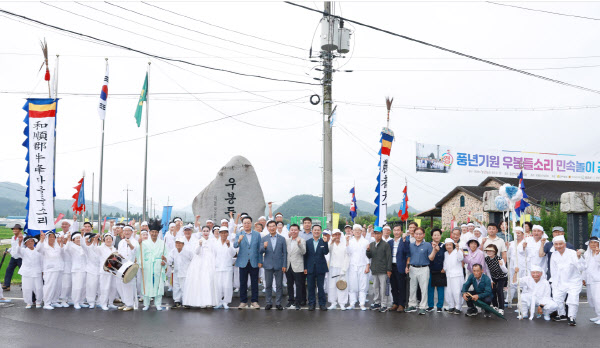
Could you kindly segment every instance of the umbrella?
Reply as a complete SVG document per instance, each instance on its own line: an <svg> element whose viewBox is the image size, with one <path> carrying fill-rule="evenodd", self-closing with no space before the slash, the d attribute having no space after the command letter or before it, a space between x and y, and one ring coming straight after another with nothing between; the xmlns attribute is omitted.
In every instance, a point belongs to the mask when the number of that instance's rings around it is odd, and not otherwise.
<svg viewBox="0 0 600 348"><path fill-rule="evenodd" d="M504 320L508 320L505 317L489 305L482 301L478 299L479 300L474 301L474 305L483 309L491 313ZM467 297L471 297L471 294L467 293Z"/></svg>

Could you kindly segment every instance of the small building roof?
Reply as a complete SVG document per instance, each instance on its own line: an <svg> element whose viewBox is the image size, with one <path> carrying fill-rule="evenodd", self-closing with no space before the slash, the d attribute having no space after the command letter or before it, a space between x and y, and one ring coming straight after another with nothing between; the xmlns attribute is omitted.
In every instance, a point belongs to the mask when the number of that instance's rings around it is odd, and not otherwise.
<svg viewBox="0 0 600 348"><path fill-rule="evenodd" d="M427 217L440 217L442 216L442 212L441 208L435 207L434 208L424 211L414 215L414 216Z"/></svg>

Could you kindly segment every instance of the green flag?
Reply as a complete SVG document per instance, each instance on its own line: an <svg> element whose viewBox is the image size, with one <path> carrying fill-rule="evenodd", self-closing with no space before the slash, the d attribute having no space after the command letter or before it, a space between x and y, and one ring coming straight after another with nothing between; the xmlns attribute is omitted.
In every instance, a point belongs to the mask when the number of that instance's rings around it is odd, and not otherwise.
<svg viewBox="0 0 600 348"><path fill-rule="evenodd" d="M142 112L143 102L147 100L148 77L148 74L146 74L145 80L140 96L138 104L136 109L135 116L136 122L138 127L140 127L141 122Z"/></svg>

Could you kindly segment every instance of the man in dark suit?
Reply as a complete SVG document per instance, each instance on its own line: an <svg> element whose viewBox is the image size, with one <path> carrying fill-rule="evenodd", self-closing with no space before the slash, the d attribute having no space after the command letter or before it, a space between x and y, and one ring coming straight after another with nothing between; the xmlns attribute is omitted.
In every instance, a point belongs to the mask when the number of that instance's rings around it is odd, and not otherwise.
<svg viewBox="0 0 600 348"><path fill-rule="evenodd" d="M276 309L283 310L281 303L283 294L283 275L286 271L287 261L287 246L286 239L277 232L276 227L277 225L275 221L271 220L267 224L268 234L262 238L261 256L263 260L258 267L264 267L266 287L266 303L265 310L270 310L272 307L272 286L274 276L276 281Z"/></svg>
<svg viewBox="0 0 600 348"><path fill-rule="evenodd" d="M406 263L409 251L410 238L403 237L401 224L393 227L393 234L394 238L388 241L392 252L392 275L390 280L392 291L393 305L390 309L391 311L404 312L406 305L407 292L406 291Z"/></svg>
<svg viewBox="0 0 600 348"><path fill-rule="evenodd" d="M309 311L314 311L316 306L315 285L315 280L318 289L319 305L321 310L327 310L326 303L326 298L324 290L324 283L325 275L328 271L327 262L325 256L329 253L328 242L329 236L325 236L326 240L320 238L322 230L320 225L313 225L312 230L313 238L306 241L306 252L304 256L304 272L307 276L308 297Z"/></svg>
<svg viewBox="0 0 600 348"><path fill-rule="evenodd" d="M240 304L239 309L247 308L247 300L248 302L247 289L248 277L250 275L252 296L251 299L251 307L255 309L260 309L258 302L258 279L261 244L261 238L260 234L252 229L252 217L246 216L242 219L243 231L237 233L234 243L234 248L239 248L238 254L235 266L239 267L240 289Z"/></svg>

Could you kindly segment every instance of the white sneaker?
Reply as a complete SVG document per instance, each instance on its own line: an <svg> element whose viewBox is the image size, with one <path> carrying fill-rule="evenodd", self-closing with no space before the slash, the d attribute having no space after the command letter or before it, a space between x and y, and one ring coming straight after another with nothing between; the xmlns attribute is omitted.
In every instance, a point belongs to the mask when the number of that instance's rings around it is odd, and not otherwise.
<svg viewBox="0 0 600 348"><path fill-rule="evenodd" d="M78 304L76 303L72 306L74 306L74 309L81 309L81 306Z"/></svg>
<svg viewBox="0 0 600 348"><path fill-rule="evenodd" d="M60 307L61 307L63 306L59 303L52 303L51 306L55 308Z"/></svg>
<svg viewBox="0 0 600 348"><path fill-rule="evenodd" d="M343 311L347 310L347 308L342 305L340 305L340 309Z"/></svg>
<svg viewBox="0 0 600 348"><path fill-rule="evenodd" d="M36 304L36 307L37 309L42 308L42 304Z"/></svg>
<svg viewBox="0 0 600 348"><path fill-rule="evenodd" d="M337 304L332 304L329 308L328 306L328 310L335 310L337 308Z"/></svg>
<svg viewBox="0 0 600 348"><path fill-rule="evenodd" d="M110 304L106 307L108 307L108 309L118 309L118 307L112 304Z"/></svg>
<svg viewBox="0 0 600 348"><path fill-rule="evenodd" d="M229 306L226 304L221 305L223 306L223 309L227 309L225 310L229 309Z"/></svg>
<svg viewBox="0 0 600 348"><path fill-rule="evenodd" d="M144 306L143 309L145 311L147 311L149 308L149 306Z"/></svg>
<svg viewBox="0 0 600 348"><path fill-rule="evenodd" d="M549 314L545 314L544 316L544 320L546 321L550 321L550 319L551 319Z"/></svg>
<svg viewBox="0 0 600 348"><path fill-rule="evenodd" d="M496 310L499 312L497 313L501 313L499 314L504 315L504 311L505 310L501 309Z"/></svg>
<svg viewBox="0 0 600 348"><path fill-rule="evenodd" d="M600 325L600 320L599 320L595 322L595 324Z"/></svg>
<svg viewBox="0 0 600 348"><path fill-rule="evenodd" d="M163 307L161 306L156 306L157 311L162 311L163 309Z"/></svg>
<svg viewBox="0 0 600 348"><path fill-rule="evenodd" d="M83 304L79 304L79 306L84 308L88 308L90 306L88 304L82 303Z"/></svg>
<svg viewBox="0 0 600 348"><path fill-rule="evenodd" d="M356 308L355 304L351 304L353 305L349 305L347 308L348 310L352 310L356 309Z"/></svg>
<svg viewBox="0 0 600 348"><path fill-rule="evenodd" d="M43 306L43 309L49 310L53 310L54 308L54 307L50 305L47 305Z"/></svg>
<svg viewBox="0 0 600 348"><path fill-rule="evenodd" d="M233 292L239 292L239 289L238 288L234 288Z"/></svg>
<svg viewBox="0 0 600 348"><path fill-rule="evenodd" d="M67 308L71 306L66 302L63 302L60 304L62 306L60 307Z"/></svg>
<svg viewBox="0 0 600 348"><path fill-rule="evenodd" d="M108 311L109 310L108 306L102 306L101 309L105 311Z"/></svg>
<svg viewBox="0 0 600 348"><path fill-rule="evenodd" d="M360 305L360 310L362 311L366 311L367 309L364 305Z"/></svg>
<svg viewBox="0 0 600 348"><path fill-rule="evenodd" d="M95 304L90 304L89 307L89 309L94 309L95 308Z"/></svg>
<svg viewBox="0 0 600 348"><path fill-rule="evenodd" d="M32 307L32 305L28 305L24 308L29 309L33 308Z"/></svg>
<svg viewBox="0 0 600 348"><path fill-rule="evenodd" d="M218 304L220 305L218 305L215 307L213 308L215 309L219 309L223 308L222 305Z"/></svg>
<svg viewBox="0 0 600 348"><path fill-rule="evenodd" d="M592 318L588 319L592 322L595 322L599 320L600 320L600 316Z"/></svg>

